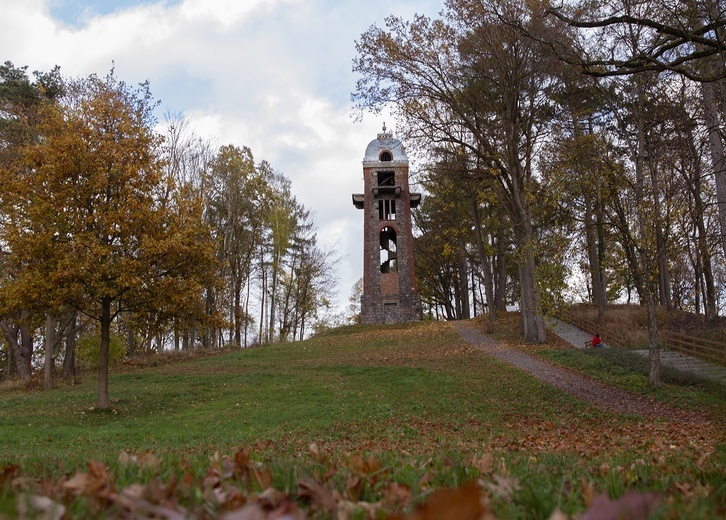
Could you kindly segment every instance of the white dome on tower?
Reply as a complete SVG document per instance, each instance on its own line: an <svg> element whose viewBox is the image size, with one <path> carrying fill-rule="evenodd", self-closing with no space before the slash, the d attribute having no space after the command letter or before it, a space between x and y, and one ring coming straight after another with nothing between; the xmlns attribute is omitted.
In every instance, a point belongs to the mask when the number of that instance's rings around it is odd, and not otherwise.
<svg viewBox="0 0 726 520"><path fill-rule="evenodd" d="M370 142L366 149L363 162L396 162L409 161L402 143L397 139L393 138L392 133L387 131L384 123L382 132L377 134L377 138Z"/></svg>

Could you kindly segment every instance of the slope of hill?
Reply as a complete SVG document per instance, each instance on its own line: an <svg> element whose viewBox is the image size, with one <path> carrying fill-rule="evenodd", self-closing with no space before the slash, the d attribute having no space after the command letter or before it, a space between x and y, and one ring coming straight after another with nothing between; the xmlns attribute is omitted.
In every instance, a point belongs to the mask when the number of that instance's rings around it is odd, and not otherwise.
<svg viewBox="0 0 726 520"><path fill-rule="evenodd" d="M263 518L287 511L291 518L366 518L370 515L409 514L416 504L427 503L417 518L440 518L440 507L472 506L458 518L487 518L549 517L555 510L573 518L588 508L608 507L611 500L646 500L651 506L657 495L663 515L697 518L722 514L726 503L722 477L726 463L722 425L655 420L606 412L584 403L465 343L447 323L426 322L382 327L360 326L339 329L308 341L233 352L171 364L124 370L111 375L112 414L93 411L95 381L89 375L82 384L43 392L0 389L0 510L8 515L85 516L180 516L210 518L233 512L239 518ZM724 405L718 390L671 387L660 398L688 395L677 404L716 410ZM496 333L512 347L542 353L547 349L523 347L510 323ZM638 375L622 374L623 379L637 380ZM447 495L441 488L460 488Z"/></svg>

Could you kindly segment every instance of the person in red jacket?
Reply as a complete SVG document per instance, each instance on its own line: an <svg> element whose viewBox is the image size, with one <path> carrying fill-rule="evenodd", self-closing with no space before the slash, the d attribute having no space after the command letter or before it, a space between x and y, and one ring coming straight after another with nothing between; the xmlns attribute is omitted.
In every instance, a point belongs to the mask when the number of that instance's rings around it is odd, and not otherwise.
<svg viewBox="0 0 726 520"><path fill-rule="evenodd" d="M600 347L604 347L601 339L599 333L597 333L593 336L592 341L592 347L596 348Z"/></svg>

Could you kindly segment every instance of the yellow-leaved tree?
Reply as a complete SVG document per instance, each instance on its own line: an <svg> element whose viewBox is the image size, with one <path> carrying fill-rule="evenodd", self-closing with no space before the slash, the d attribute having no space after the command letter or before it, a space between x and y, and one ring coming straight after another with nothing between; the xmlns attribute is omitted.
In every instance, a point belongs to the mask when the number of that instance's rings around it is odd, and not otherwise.
<svg viewBox="0 0 726 520"><path fill-rule="evenodd" d="M16 163L0 170L4 217L0 240L4 241L18 271L13 281L4 285L0 298L21 307L54 311L71 306L97 321L101 332L98 372L98 409L110 409L108 386L108 361L111 323L122 312L176 316L189 314L203 320L203 306L199 304L203 289L214 272L214 250L203 219L201 198L188 186L179 185L163 173L160 136L154 132L153 100L146 82L133 89L110 73L104 79L94 75L67 83L66 94L59 104L45 104L40 111L39 140L23 147Z"/></svg>

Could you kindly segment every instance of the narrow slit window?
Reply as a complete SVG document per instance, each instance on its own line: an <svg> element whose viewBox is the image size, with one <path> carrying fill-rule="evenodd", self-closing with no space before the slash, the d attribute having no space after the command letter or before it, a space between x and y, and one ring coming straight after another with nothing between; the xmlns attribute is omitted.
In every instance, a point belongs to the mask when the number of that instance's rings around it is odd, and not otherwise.
<svg viewBox="0 0 726 520"><path fill-rule="evenodd" d="M395 199L382 199L378 201L379 215L379 220L396 220L396 203Z"/></svg>

